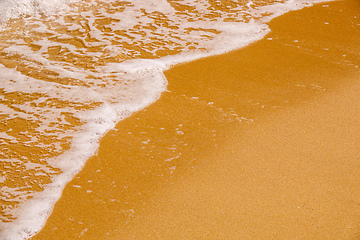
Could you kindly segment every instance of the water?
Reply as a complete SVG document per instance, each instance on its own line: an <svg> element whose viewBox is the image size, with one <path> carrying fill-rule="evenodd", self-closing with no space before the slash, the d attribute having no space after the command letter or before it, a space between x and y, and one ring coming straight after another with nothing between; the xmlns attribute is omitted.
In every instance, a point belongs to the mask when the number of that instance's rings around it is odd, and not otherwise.
<svg viewBox="0 0 360 240"><path fill-rule="evenodd" d="M166 88L167 81L162 72L175 64L243 47L263 37L270 31L266 23L279 15L311 5L314 1L252 0L131 0L127 1L105 0L64 1L58 0L2 0L0 15L1 28L0 37L0 194L1 209L0 239L26 239L41 229L50 213L55 202L60 198L63 188L83 166L88 158L96 153L99 139L118 122L157 100Z"/></svg>

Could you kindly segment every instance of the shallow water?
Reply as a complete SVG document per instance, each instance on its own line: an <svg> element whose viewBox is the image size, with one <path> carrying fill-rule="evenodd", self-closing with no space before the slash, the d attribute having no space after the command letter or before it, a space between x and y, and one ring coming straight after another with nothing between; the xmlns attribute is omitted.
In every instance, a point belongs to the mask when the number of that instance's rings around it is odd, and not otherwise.
<svg viewBox="0 0 360 240"><path fill-rule="evenodd" d="M1 1L0 20L3 24L0 34L0 105L0 142L1 172L0 176L1 226L0 239L22 239L30 237L40 230L67 182L82 168L88 158L96 152L99 139L120 120L156 101L166 88L167 81L163 74L164 70L178 63L228 51L245 46L263 37L270 31L265 22L288 11L312 5L313 1L213 1L209 0L189 1L184 0L120 1L24 1Z"/></svg>

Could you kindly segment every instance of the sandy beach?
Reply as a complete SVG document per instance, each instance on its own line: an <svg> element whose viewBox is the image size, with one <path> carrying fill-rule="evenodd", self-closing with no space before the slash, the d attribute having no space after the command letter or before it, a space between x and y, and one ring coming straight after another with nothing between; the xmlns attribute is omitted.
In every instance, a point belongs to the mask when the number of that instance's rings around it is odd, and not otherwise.
<svg viewBox="0 0 360 240"><path fill-rule="evenodd" d="M360 3L356 0L347 0L325 3L286 14L272 20L269 24L271 31L265 38L242 49L176 66L165 72L169 88L156 103L122 121L101 140L97 155L89 159L83 169L66 187L46 225L32 240L67 239L111 240L116 239L348 239L360 239L360 93L360 43Z"/></svg>

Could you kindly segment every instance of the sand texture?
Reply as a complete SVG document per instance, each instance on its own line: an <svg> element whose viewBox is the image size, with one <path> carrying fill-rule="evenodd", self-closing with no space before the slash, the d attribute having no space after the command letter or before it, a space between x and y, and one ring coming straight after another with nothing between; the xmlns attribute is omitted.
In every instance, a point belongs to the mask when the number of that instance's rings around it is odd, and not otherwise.
<svg viewBox="0 0 360 240"><path fill-rule="evenodd" d="M271 33L261 40L245 48L219 56L215 56L176 66L164 73L169 81L168 89L156 103L122 121L101 140L100 147L97 155L88 160L85 167L68 185L44 228L33 240L80 239L99 240L130 239L360 239L360 67L360 2L355 0L330 2L283 15L270 22Z"/></svg>

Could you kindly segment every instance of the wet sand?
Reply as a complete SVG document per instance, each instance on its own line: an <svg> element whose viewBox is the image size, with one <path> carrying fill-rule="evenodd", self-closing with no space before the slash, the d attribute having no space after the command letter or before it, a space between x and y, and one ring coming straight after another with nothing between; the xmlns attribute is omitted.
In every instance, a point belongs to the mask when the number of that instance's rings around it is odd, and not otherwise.
<svg viewBox="0 0 360 240"><path fill-rule="evenodd" d="M125 239L360 239L360 233L360 93L360 54L360 3L355 0L339 2L332 2L290 13L275 19L270 24L272 32L262 40L243 49L177 66L164 73L169 81L168 89L157 102L120 123L103 138L97 155L89 159L85 167L67 186L43 230L31 239L92 239L96 240Z"/></svg>

